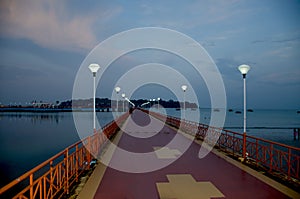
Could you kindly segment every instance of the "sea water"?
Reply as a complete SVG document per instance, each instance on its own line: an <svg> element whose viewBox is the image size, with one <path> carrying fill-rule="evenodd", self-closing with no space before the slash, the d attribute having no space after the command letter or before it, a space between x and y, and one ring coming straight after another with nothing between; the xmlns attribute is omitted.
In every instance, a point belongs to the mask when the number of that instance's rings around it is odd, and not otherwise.
<svg viewBox="0 0 300 199"><path fill-rule="evenodd" d="M259 109L252 112L246 112L246 129L247 135L249 135L289 145L291 146L300 147L300 140L294 140L294 128L300 128L300 114L295 110L271 110ZM243 111L239 109L237 109L230 112L227 109L225 112L225 120L223 126L224 129L236 132L243 133L244 118ZM211 116L214 111L218 112L223 110L215 109L201 108L199 112L200 117L198 122L209 125L212 119ZM183 110L168 109L166 114L176 117L183 118ZM185 112L186 118L191 115L194 115L197 111L190 109L186 109ZM240 112L242 113L236 113L236 111ZM192 119L195 117L191 117Z"/></svg>
<svg viewBox="0 0 300 199"><path fill-rule="evenodd" d="M0 114L0 187L1 187L53 156L72 144L80 140L80 136L77 132L74 122L72 112L42 113L17 112L5 112ZM103 126L113 120L112 114L108 112L98 112L97 115L98 120L101 126ZM79 114L82 120L86 120L90 121L91 129L90 135L93 133L93 112L82 112L76 114Z"/></svg>
<svg viewBox="0 0 300 199"><path fill-rule="evenodd" d="M80 140L80 138L75 127L72 113L68 112L50 113L13 113L0 113L0 187L1 187L61 151L70 145ZM255 110L252 112L247 112L247 134L297 147L300 147L300 140L293 140L293 128L300 128L300 114L297 114L296 110ZM243 130L243 114L237 114L235 109L233 112L226 111L226 115L224 127L226 129L241 133ZM112 113L102 112L98 112L97 117L101 127L114 119ZM200 109L200 117L198 122L208 124L211 119L211 112L219 110L204 109ZM83 112L79 114L81 119L89 121L92 127L93 116L91 112ZM166 109L165 112L169 115L177 117L182 117L182 112L175 109ZM185 109L186 116L196 114L197 110ZM160 110L152 110L162 112Z"/></svg>

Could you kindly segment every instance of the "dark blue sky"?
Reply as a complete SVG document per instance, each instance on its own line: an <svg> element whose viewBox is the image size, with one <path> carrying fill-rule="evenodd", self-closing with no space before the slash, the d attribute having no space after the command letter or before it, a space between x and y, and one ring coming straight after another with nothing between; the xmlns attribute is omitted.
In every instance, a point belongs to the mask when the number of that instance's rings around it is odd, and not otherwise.
<svg viewBox="0 0 300 199"><path fill-rule="evenodd" d="M39 1L29 0L18 1L14 0L1 0L0 8L0 103L5 104L25 103L34 100L50 101L71 99L74 80L81 64L90 51L102 41L115 34L129 29L143 27L160 27L172 29L187 35L201 44L213 59L221 74L225 85L228 107L242 107L242 78L237 68L239 64L248 64L252 67L247 77L248 99L248 106L254 108L300 108L300 68L299 64L300 54L300 1L294 0L269 0L265 1L227 0L173 1L115 1L43 0ZM112 65L104 81L108 85L97 89L97 97L110 97L114 82L128 69L139 63L156 62L166 64L173 67L190 80L193 87L201 101L200 106L209 106L209 97L204 83L185 62L172 54L146 50L121 57ZM133 97L140 98L155 98L160 97L166 99L173 97L172 93L155 85L141 87Z"/></svg>

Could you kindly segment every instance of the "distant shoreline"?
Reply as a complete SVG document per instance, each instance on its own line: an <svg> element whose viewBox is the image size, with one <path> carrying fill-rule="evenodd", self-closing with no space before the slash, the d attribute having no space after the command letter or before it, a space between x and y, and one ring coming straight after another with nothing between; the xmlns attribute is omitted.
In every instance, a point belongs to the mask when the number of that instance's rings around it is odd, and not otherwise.
<svg viewBox="0 0 300 199"><path fill-rule="evenodd" d="M47 113L64 112L93 112L93 109L90 109L86 108L82 109L62 108L64 109L58 108L26 108L22 107L24 108L0 108L0 112L26 112L43 113ZM109 108L98 108L97 107L96 112L111 112L111 109ZM108 110L110 111L107 111Z"/></svg>
<svg viewBox="0 0 300 199"><path fill-rule="evenodd" d="M42 108L24 107L0 107L0 113L3 112L38 112L42 113L69 112L93 112L93 109L91 108ZM298 114L300 114L300 110L298 109L252 109L249 111L248 109L247 112L250 112L262 110L271 110L269 111L276 110L287 110L294 111ZM110 108L104 107L106 108L96 108L96 112L112 112L112 108L108 107ZM231 112L232 112L239 115L242 109L237 108L235 109L229 109L226 111ZM172 107L171 110L172 108L177 109L175 108L180 109L180 107ZM202 109L212 109L210 108L204 107L206 108L199 108ZM213 109L213 111L217 111L220 109ZM238 113L236 113L236 110L238 110ZM191 108L194 109L196 108Z"/></svg>

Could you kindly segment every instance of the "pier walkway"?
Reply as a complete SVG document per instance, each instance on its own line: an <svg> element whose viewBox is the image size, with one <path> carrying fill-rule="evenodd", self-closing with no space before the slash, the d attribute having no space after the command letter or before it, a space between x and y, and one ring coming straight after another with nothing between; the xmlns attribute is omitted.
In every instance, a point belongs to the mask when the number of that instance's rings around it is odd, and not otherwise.
<svg viewBox="0 0 300 199"><path fill-rule="evenodd" d="M108 162L109 166L99 163L78 197L78 198L113 199L119 199L123 198L132 199L154 199L158 198L165 199L228 198L273 198L300 198L298 193L286 187L237 161L230 158L214 149L206 157L199 159L198 154L201 146L201 142L197 140L192 141L186 151L181 151L176 147L169 147L174 145L170 144L176 135L176 143L179 144L190 142L194 138L178 131L174 127L164 124L159 120L140 110L135 110L125 123L114 139L114 144L110 144L102 155L103 160ZM152 168L156 165L163 165L174 160L174 162L157 170ZM156 126L161 127L157 132L152 128L147 128L150 122ZM142 154L146 154L147 160L143 161L142 157L134 158L135 154ZM134 155L130 156L124 155L124 151L130 151ZM137 125L146 128L138 129L134 128Z"/></svg>

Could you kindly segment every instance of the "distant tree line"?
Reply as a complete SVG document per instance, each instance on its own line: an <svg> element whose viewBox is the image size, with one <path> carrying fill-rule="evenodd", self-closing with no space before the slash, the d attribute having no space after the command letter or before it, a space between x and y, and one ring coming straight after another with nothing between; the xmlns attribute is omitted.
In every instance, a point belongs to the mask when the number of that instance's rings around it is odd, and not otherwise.
<svg viewBox="0 0 300 199"><path fill-rule="evenodd" d="M92 99L87 99L69 100L61 102L57 107L63 109L68 108L72 108L72 106L78 108L89 108L93 106L93 99L91 98ZM96 108L105 108L116 107L117 103L117 101L115 100L111 100L107 98L96 98ZM166 101L162 99L160 100L159 101L159 105L164 107L167 108L178 108L183 107L183 102L182 102L171 100ZM154 105L158 105L158 101L151 101L143 99L139 99L137 100L131 100L135 105L135 106L139 107L143 104L144 104L148 102L150 103L142 107L148 108ZM197 108L197 104L195 103L186 102L186 105L185 103L186 108ZM121 107L124 102L127 106L127 101L123 100L118 100L118 106Z"/></svg>

